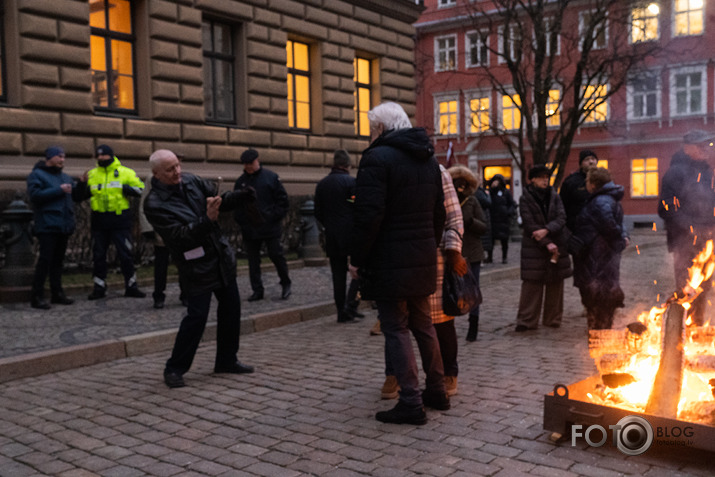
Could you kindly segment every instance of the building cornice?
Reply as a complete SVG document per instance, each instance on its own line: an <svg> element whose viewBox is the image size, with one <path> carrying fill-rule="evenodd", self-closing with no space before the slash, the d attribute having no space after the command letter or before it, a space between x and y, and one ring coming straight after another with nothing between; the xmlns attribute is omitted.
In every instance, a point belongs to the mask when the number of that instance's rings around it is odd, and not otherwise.
<svg viewBox="0 0 715 477"><path fill-rule="evenodd" d="M418 4L413 0L351 0L352 4L380 14L412 24L417 20L425 8L422 4Z"/></svg>

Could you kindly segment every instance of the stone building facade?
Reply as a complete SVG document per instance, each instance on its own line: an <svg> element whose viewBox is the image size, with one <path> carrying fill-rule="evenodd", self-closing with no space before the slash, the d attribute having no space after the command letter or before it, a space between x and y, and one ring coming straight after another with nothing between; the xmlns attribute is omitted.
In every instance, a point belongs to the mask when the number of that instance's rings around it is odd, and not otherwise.
<svg viewBox="0 0 715 477"><path fill-rule="evenodd" d="M414 48L414 23L423 8L410 0L1 0L0 183L0 191L23 189L26 176L48 145L63 145L67 151L66 172L76 176L94 166L94 149L100 144L110 144L121 161L145 177L149 175L147 159L153 150L166 147L184 156L184 170L210 178L222 177L226 189L242 171L238 158L247 146L259 150L263 164L279 173L290 194L312 194L316 182L326 174L336 148L346 148L357 162L369 139L357 133L356 90L365 92L357 112L386 100L398 101L413 116L415 111ZM290 45L307 48L306 65L290 65ZM368 75L358 81L355 72L356 59L363 60ZM309 123L295 125L296 114L308 114ZM294 73L305 81L289 92ZM206 68L216 60L221 67L210 74ZM216 98L220 98L218 109L227 114L216 115Z"/></svg>

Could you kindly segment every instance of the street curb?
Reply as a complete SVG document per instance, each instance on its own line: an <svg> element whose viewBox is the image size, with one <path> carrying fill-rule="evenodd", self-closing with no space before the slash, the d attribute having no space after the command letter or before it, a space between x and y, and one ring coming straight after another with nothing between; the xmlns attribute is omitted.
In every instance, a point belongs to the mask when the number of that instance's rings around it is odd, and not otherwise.
<svg viewBox="0 0 715 477"><path fill-rule="evenodd" d="M0 383L92 365L115 360L169 350L173 347L177 329L171 329L146 333L86 344L69 346L56 349L4 358L0 358ZM305 306L252 315L241 320L241 334L245 335L287 325L315 319L326 316L334 312L334 302L327 301ZM207 324L202 340L204 342L214 341L216 337L216 323L212 322Z"/></svg>

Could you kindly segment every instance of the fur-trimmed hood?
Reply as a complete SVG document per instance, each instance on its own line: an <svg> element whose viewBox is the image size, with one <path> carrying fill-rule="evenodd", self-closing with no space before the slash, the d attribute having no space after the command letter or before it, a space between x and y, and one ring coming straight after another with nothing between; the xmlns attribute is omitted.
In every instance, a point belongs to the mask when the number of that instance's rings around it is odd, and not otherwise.
<svg viewBox="0 0 715 477"><path fill-rule="evenodd" d="M461 165L455 165L448 169L453 181L456 179L463 179L466 183L466 187L464 192L465 196L473 195L476 191L478 186L478 181L476 177L472 171L466 167Z"/></svg>

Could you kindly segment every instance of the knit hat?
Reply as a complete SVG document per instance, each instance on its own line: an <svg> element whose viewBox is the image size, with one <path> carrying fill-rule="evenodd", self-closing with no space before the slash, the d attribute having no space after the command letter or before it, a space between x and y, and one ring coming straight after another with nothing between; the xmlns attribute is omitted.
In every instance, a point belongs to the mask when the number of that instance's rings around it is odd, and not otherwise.
<svg viewBox="0 0 715 477"><path fill-rule="evenodd" d="M528 176L529 180L533 180L534 178L543 177L550 177L551 173L545 165L541 164L537 164L532 167L529 171Z"/></svg>
<svg viewBox="0 0 715 477"><path fill-rule="evenodd" d="M112 148L107 145L99 145L96 151L96 156L105 155L109 155L110 157L114 157L114 153Z"/></svg>
<svg viewBox="0 0 715 477"><path fill-rule="evenodd" d="M684 143L689 144L698 144L715 140L715 133L708 133L707 131L695 129L690 131L684 135Z"/></svg>
<svg viewBox="0 0 715 477"><path fill-rule="evenodd" d="M250 163L257 159L259 155L257 151L253 149L248 149L242 153L240 157L240 162L244 164Z"/></svg>
<svg viewBox="0 0 715 477"><path fill-rule="evenodd" d="M48 160L56 156L62 155L66 154L65 153L64 149L60 146L50 146L52 147L48 147L45 151L45 156L46 160Z"/></svg>
<svg viewBox="0 0 715 477"><path fill-rule="evenodd" d="M587 157L592 156L597 159L598 159L596 153L591 150L587 149L580 151L579 156L579 166Z"/></svg>

